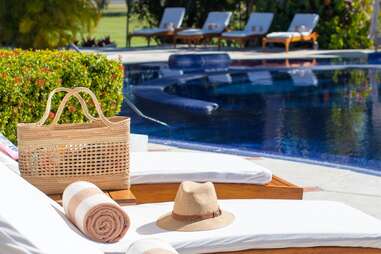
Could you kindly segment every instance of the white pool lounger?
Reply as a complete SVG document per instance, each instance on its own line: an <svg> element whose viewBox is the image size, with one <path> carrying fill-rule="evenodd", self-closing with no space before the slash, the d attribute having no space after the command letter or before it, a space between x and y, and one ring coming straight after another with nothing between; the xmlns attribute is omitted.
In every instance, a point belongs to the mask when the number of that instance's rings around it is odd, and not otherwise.
<svg viewBox="0 0 381 254"><path fill-rule="evenodd" d="M235 221L230 225L224 228L211 231L191 232L172 232L163 230L156 226L155 222L158 217L172 210L173 203L148 204L123 208L128 212L133 223L131 230L121 242L111 245L104 245L100 248L104 251L114 253L125 249L135 240L147 237L159 238L168 242L181 253L187 254L196 253L210 253L256 249L270 249L300 247L334 246L347 247L362 247L381 248L381 221L374 218L362 212L341 203L326 201L262 200L224 200L220 202L221 209L229 211L235 215Z"/></svg>
<svg viewBox="0 0 381 254"><path fill-rule="evenodd" d="M264 185L272 181L272 175L271 171L259 165L238 156L212 153L188 152L153 152L141 153L137 153L131 153L130 158L130 166L131 184L175 183L179 183L186 180L191 181L202 182L209 181L217 183L233 183L256 184Z"/></svg>
<svg viewBox="0 0 381 254"><path fill-rule="evenodd" d="M270 170L259 165L254 162L238 156L217 153L195 152L151 152L141 153L131 153L130 158L131 189L136 198L138 203L148 203L172 201L176 194L178 187L181 182L186 180L200 182L205 182L209 181L215 183L216 189L220 199L247 199L260 198L283 199L302 199L303 195L303 189L278 177L272 175Z"/></svg>
<svg viewBox="0 0 381 254"><path fill-rule="evenodd" d="M125 237L120 242L113 244L101 244L89 240L77 230L63 214L63 209L56 203L12 171L6 169L4 164L0 163L0 232L0 236L7 236L7 239L0 237L0 252L11 242L13 247L17 250L25 250L13 253L79 254L124 253L134 241L144 238L158 238L168 242L181 253L217 253L221 252L258 253L263 249L274 250L274 253L280 253L279 250L290 248L300 248L305 254L318 253L314 247L333 246L335 251L325 252L330 254L341 253L381 254L381 221L367 215L362 212L340 203L323 201L245 200L224 200L220 201L221 208L229 211L235 215L235 221L230 225L224 228L211 231L197 232L169 232L158 228L155 223L156 219L172 209L172 203L149 204L123 207L131 219L131 226ZM41 251L26 252L32 249L37 249ZM24 246L27 240L29 246ZM7 230L12 227L12 231Z"/></svg>

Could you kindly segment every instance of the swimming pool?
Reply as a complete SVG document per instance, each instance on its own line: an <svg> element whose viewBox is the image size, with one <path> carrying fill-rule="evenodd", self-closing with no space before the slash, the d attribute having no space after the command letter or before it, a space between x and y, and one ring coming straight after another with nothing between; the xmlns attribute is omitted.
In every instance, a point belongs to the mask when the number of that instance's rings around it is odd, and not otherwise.
<svg viewBox="0 0 381 254"><path fill-rule="evenodd" d="M129 85L124 91L144 113L169 124L170 128L146 120L132 113L124 105L121 114L132 116L132 131L150 135L151 141L187 147L228 152L249 155L263 155L333 165L343 165L352 169L381 175L381 66L368 64L367 59L339 59L299 60L234 61L228 70L199 73L172 73L168 78L162 70L167 70L167 63L126 65L126 75ZM218 106L206 111L194 111L171 104L174 97L204 102ZM149 98L153 90L162 92L167 97ZM135 89L140 90L140 94L131 91Z"/></svg>

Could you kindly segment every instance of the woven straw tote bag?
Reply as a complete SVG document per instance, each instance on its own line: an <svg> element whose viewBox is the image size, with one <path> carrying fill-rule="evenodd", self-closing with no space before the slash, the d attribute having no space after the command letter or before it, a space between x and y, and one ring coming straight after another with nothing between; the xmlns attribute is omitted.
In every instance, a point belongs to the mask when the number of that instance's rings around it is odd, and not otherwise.
<svg viewBox="0 0 381 254"><path fill-rule="evenodd" d="M88 88L78 87L73 89L65 88L58 88L52 91L49 95L45 112L42 118L36 123L20 123L17 127L17 136L19 148L19 164L21 175L28 181L47 194L57 194L62 193L65 187L72 182L80 180L89 181L95 184L103 190L129 189L129 147L130 119L125 117L116 117L106 118L102 112L100 105L95 95ZM82 110L89 122L72 124L57 124L68 100L73 96L79 100ZM49 116L53 96L60 91L67 93L61 102L54 118L49 126L45 124ZM80 92L90 95L99 117L95 118L90 114L85 101L80 94Z"/></svg>

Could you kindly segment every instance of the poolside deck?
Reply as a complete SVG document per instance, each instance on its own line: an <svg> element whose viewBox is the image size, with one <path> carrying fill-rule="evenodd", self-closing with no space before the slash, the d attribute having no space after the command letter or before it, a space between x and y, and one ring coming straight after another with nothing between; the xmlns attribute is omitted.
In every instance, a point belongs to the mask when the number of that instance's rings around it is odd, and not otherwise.
<svg viewBox="0 0 381 254"><path fill-rule="evenodd" d="M264 50L260 48L239 49L233 48L226 48L219 50L215 47L207 48L195 48L181 47L175 49L169 46L164 46L160 47L144 48L122 49L111 49L97 52L107 55L110 59L119 59L124 63L131 63L154 62L167 61L169 56L172 54L191 53L228 53L232 59L285 59L308 58L324 58L347 57L358 57L365 56L372 50L310 50L306 49L300 50L292 50L288 53L285 53L284 50L278 48L274 49L268 49Z"/></svg>
<svg viewBox="0 0 381 254"><path fill-rule="evenodd" d="M324 200L339 201L361 210L366 213L381 219L381 177L359 173L341 168L334 168L323 166L285 160L276 159L261 157L253 157L252 160L256 163L267 168L271 169L274 174L304 188L304 199L309 200ZM154 144L150 144L148 149L156 151L183 151L185 150L175 147ZM187 150L193 152L199 152L201 151Z"/></svg>

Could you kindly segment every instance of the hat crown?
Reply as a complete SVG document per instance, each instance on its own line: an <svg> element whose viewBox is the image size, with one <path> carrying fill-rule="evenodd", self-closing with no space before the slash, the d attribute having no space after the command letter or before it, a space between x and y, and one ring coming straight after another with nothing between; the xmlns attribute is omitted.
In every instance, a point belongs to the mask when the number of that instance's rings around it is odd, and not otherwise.
<svg viewBox="0 0 381 254"><path fill-rule="evenodd" d="M187 216L200 216L210 214L215 212L219 210L218 200L216 192L214 186L211 182L201 183L197 183L188 181L184 181L180 186L176 195L173 211L173 213L180 215Z"/></svg>

